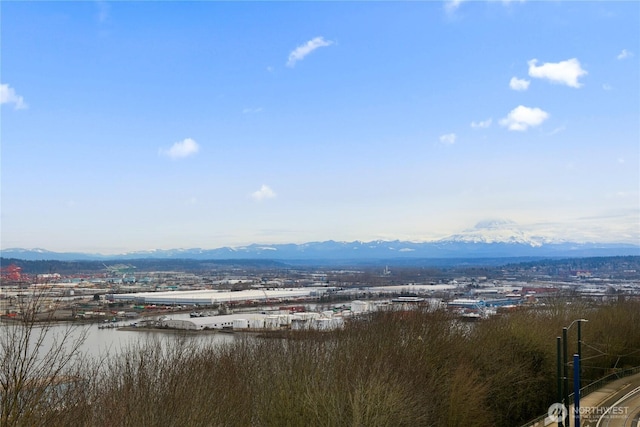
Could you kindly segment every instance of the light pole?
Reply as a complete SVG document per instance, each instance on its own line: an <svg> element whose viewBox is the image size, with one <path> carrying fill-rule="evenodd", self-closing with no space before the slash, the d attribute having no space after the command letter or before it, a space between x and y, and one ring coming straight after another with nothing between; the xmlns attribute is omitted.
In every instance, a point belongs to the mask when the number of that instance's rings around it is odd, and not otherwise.
<svg viewBox="0 0 640 427"><path fill-rule="evenodd" d="M567 334L569 329L576 323L578 323L578 346L577 351L578 369L575 370L576 374L580 377L581 345L581 323L589 321L586 319L576 319L569 324L569 326L563 328L562 343L562 353L563 375L563 404L569 409L569 394L568 367ZM578 402L579 406L580 388L580 378L576 380L574 377L574 402ZM580 423L579 411L575 411L576 406L574 404L574 423L576 427L579 427Z"/></svg>
<svg viewBox="0 0 640 427"><path fill-rule="evenodd" d="M581 366L580 357L577 353L573 355L574 369L574 427L580 427L580 364Z"/></svg>
<svg viewBox="0 0 640 427"><path fill-rule="evenodd" d="M581 366L582 350L581 352L582 343L581 326L582 322L588 322L588 320L584 319L579 319L577 327L578 327L577 331L578 337L578 341L577 352L580 362L580 368L581 370ZM578 376L580 376L580 381L579 386L581 389L581 375ZM581 371L578 372L581 373Z"/></svg>

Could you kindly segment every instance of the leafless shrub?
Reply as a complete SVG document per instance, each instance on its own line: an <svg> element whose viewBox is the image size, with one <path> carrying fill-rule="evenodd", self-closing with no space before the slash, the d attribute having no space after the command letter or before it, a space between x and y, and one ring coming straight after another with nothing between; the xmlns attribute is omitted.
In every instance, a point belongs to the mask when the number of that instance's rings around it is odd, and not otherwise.
<svg viewBox="0 0 640 427"><path fill-rule="evenodd" d="M68 352L52 353L65 367L51 371L38 370L38 364L20 355L21 342L33 329L6 338L2 379L24 370L20 397L11 400L3 395L3 425L152 426L388 426L512 426L542 413L555 398L556 337L571 319L589 317L589 323L584 327L585 357L592 357L594 366L610 369L640 362L640 303L630 302L597 308L560 304L552 312L520 311L462 328L446 311L374 312L362 322L349 322L344 329L329 332L305 331L298 335L267 339L239 335L233 343L204 345L184 337L146 341L99 362L76 364L74 357L61 357ZM31 394L30 378L60 377L61 373L77 377L59 398L46 397L44 392ZM50 381L44 391L58 384Z"/></svg>
<svg viewBox="0 0 640 427"><path fill-rule="evenodd" d="M86 331L80 330L76 326L70 325L61 333L53 334L51 318L53 311L42 311L47 304L47 288L40 288L27 298L22 299L19 305L20 317L14 321L0 323L0 426L35 425L44 421L58 410L72 401L82 369L79 350L86 337Z"/></svg>

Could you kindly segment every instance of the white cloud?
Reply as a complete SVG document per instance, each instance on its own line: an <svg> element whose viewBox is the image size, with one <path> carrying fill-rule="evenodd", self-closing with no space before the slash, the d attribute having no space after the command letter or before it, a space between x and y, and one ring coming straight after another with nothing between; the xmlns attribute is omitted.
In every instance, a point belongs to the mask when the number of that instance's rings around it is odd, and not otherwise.
<svg viewBox="0 0 640 427"><path fill-rule="evenodd" d="M259 113L263 111L263 109L262 107L258 107L256 108L244 108L242 111L243 114L248 114Z"/></svg>
<svg viewBox="0 0 640 427"><path fill-rule="evenodd" d="M617 59L620 60L630 58L634 56L633 53L625 49L623 49L620 54L617 55Z"/></svg>
<svg viewBox="0 0 640 427"><path fill-rule="evenodd" d="M448 133L450 134L445 134L440 136L439 138L440 142L446 144L450 145L455 143L456 139L457 138L455 133Z"/></svg>
<svg viewBox="0 0 640 427"><path fill-rule="evenodd" d="M530 77L547 79L554 83L564 84L571 87L578 88L582 86L582 84L578 82L578 78L588 73L581 66L579 62L575 57L571 59L555 63L545 63L539 66L535 66L539 60L535 59L528 61Z"/></svg>
<svg viewBox="0 0 640 427"><path fill-rule="evenodd" d="M260 201L276 197L276 193L268 186L263 184L260 189L252 193L251 196L255 201Z"/></svg>
<svg viewBox="0 0 640 427"><path fill-rule="evenodd" d="M471 127L475 129L482 128L487 128L491 126L492 122L492 118L489 118L489 119L482 121L477 122L473 121L471 123Z"/></svg>
<svg viewBox="0 0 640 427"><path fill-rule="evenodd" d="M602 86L603 90L604 90L608 91L613 89L613 88L610 84L606 83L605 82Z"/></svg>
<svg viewBox="0 0 640 427"><path fill-rule="evenodd" d="M176 159L183 158L196 154L199 150L199 146L196 141L190 138L187 138L179 142L174 143L168 150L164 149L160 149L159 153L172 159Z"/></svg>
<svg viewBox="0 0 640 427"><path fill-rule="evenodd" d="M504 118L499 122L502 126L506 127L510 130L519 131L524 131L531 127L538 126L549 117L548 113L538 108L531 108L520 105L514 109Z"/></svg>
<svg viewBox="0 0 640 427"><path fill-rule="evenodd" d="M288 60L286 65L289 67L294 67L296 62L302 60L309 54L315 50L321 47L326 47L331 45L334 43L331 41L327 41L322 37L316 37L311 40L293 50L289 55Z"/></svg>
<svg viewBox="0 0 640 427"><path fill-rule="evenodd" d="M447 0L445 3L445 9L448 13L452 13L459 8L459 7L464 0Z"/></svg>
<svg viewBox="0 0 640 427"><path fill-rule="evenodd" d="M15 90L7 84L0 84L0 104L14 104L14 109L25 109L29 107L24 101L23 97L16 94Z"/></svg>
<svg viewBox="0 0 640 427"><path fill-rule="evenodd" d="M520 91L524 91L528 89L530 83L531 82L525 79L519 79L515 77L512 77L510 81L509 85L512 90Z"/></svg>

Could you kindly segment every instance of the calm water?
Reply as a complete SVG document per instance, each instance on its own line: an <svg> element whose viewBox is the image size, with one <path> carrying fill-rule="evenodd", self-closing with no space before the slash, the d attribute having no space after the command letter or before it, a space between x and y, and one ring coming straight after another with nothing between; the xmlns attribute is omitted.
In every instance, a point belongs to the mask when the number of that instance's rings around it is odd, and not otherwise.
<svg viewBox="0 0 640 427"><path fill-rule="evenodd" d="M82 346L82 351L91 356L103 356L107 353L112 354L133 345L137 345L143 343L147 340L161 339L170 342L184 336L178 333L169 333L144 330L134 331L126 331L114 329L100 329L96 325L89 327L86 340ZM211 343L221 343L230 342L235 339L233 334L219 333L204 333L197 335L189 335L188 339L196 340L204 344Z"/></svg>
<svg viewBox="0 0 640 427"><path fill-rule="evenodd" d="M184 336L184 334L144 330L140 329L133 331L113 329L100 329L98 324L81 325L77 326L61 323L50 326L40 351L43 355L54 343L59 342L68 330L71 336L64 341L68 343L78 339L86 330L86 338L80 347L80 351L90 357L102 357L116 354L132 346L142 344L147 341L159 339L163 342L169 343ZM200 334L189 334L188 338L203 344L232 342L235 338L234 334L218 333L204 333ZM178 314L170 316L174 318L188 318L189 314ZM11 324L1 324L1 328L12 328ZM124 326L128 325L131 321L118 323L117 325ZM37 328L32 335L37 335L41 328Z"/></svg>

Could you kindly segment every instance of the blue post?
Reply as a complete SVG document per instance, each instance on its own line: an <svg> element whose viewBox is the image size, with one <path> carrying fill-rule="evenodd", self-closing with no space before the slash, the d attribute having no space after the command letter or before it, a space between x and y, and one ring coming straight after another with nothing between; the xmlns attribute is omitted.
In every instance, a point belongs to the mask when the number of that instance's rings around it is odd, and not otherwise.
<svg viewBox="0 0 640 427"><path fill-rule="evenodd" d="M562 352L561 347L561 337L557 337L557 403L562 403L563 399L563 391L562 387L563 381L563 375L561 357ZM558 422L557 427L564 427L564 420L559 418Z"/></svg>
<svg viewBox="0 0 640 427"><path fill-rule="evenodd" d="M568 328L564 326L563 331L562 341L563 347L563 393L564 393L562 402L568 410L569 406L569 384L568 361L568 343L567 336ZM569 423L570 416L567 420L567 425Z"/></svg>
<svg viewBox="0 0 640 427"><path fill-rule="evenodd" d="M573 354L574 370L574 427L580 427L580 358L579 354Z"/></svg>

